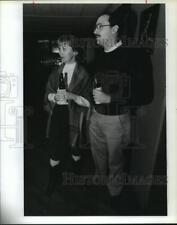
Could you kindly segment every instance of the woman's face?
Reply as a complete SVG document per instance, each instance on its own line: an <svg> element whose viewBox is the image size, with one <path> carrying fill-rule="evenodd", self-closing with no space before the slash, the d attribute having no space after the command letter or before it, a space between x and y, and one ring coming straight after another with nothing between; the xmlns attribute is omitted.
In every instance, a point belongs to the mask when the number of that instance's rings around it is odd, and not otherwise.
<svg viewBox="0 0 177 225"><path fill-rule="evenodd" d="M70 46L68 42L60 42L59 45L59 54L63 63L70 63L75 62L75 57L77 54L77 52L73 51L72 47Z"/></svg>

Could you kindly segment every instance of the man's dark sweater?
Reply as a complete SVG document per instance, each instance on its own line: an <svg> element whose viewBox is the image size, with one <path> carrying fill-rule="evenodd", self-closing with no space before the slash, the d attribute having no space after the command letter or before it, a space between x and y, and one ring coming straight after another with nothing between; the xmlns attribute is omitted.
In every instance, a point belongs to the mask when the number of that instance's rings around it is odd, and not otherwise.
<svg viewBox="0 0 177 225"><path fill-rule="evenodd" d="M153 89L152 66L151 61L149 55L147 55L143 49L127 48L121 46L113 51L108 53L102 52L97 58L95 62L94 67L93 74L97 80L101 85L103 92L111 96L111 103L107 104L98 104L94 106L97 112L108 115L118 115L123 114L127 112L132 108L136 108L138 106L149 104L153 98Z"/></svg>

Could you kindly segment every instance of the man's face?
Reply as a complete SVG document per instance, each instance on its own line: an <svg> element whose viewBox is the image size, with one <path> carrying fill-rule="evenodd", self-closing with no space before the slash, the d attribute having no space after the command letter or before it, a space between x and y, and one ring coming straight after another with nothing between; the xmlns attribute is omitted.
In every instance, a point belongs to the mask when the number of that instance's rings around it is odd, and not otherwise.
<svg viewBox="0 0 177 225"><path fill-rule="evenodd" d="M110 45L112 44L110 43L108 43L114 40L115 39L115 35L113 31L113 27L110 26L109 19L109 15L103 15L101 16L97 19L95 28L94 32L94 36L95 34L97 44L104 47Z"/></svg>
<svg viewBox="0 0 177 225"><path fill-rule="evenodd" d="M66 42L60 42L59 45L59 54L63 63L71 63L75 61L75 58L76 52L74 52L71 46Z"/></svg>

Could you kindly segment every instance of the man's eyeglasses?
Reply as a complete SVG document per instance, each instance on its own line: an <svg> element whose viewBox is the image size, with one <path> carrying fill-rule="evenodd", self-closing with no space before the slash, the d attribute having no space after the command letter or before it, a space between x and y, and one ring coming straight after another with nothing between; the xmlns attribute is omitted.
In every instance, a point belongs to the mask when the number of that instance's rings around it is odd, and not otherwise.
<svg viewBox="0 0 177 225"><path fill-rule="evenodd" d="M100 24L96 24L94 30L98 29L99 30L103 29L102 28L102 27L109 26L111 26L107 24L107 25L102 24L98 23Z"/></svg>

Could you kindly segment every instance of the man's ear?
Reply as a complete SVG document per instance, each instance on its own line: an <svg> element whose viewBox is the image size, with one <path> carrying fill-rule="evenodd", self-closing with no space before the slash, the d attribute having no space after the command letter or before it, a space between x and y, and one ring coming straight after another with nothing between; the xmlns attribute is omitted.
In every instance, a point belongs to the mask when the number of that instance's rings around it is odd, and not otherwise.
<svg viewBox="0 0 177 225"><path fill-rule="evenodd" d="M118 32L119 26L118 25L114 25L112 28L113 33L114 33Z"/></svg>

